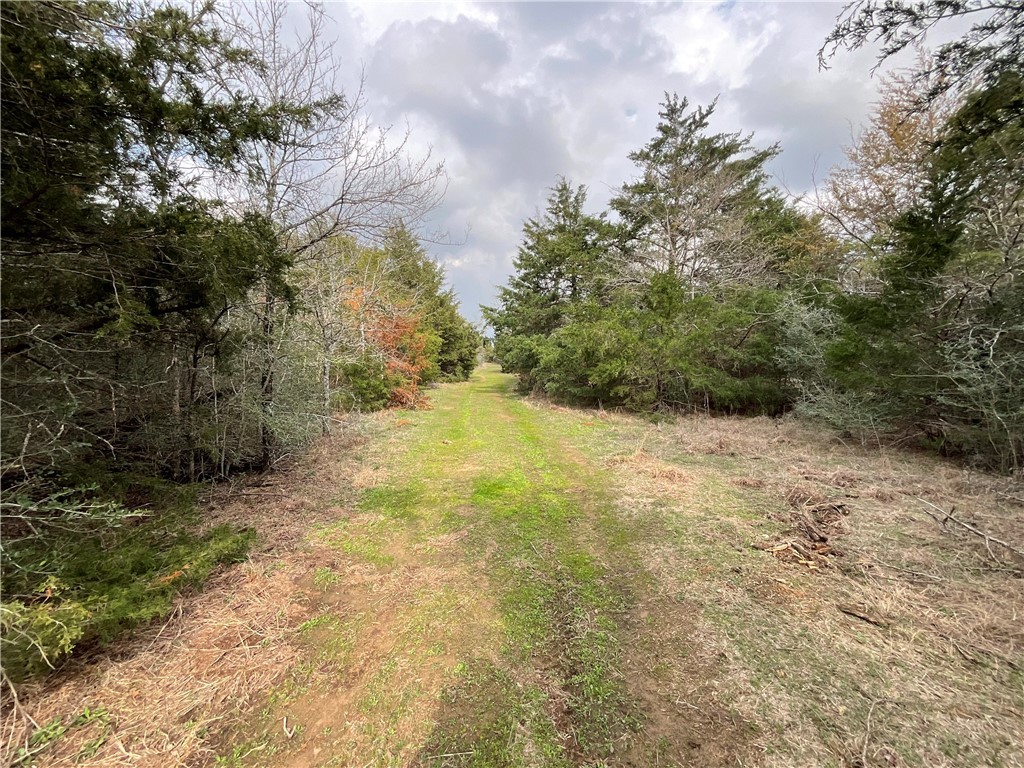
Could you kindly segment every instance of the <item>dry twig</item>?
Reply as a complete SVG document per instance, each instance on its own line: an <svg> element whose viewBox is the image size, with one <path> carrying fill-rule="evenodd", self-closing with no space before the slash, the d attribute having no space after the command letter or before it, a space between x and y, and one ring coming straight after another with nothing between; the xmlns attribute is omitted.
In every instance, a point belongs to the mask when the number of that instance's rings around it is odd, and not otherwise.
<svg viewBox="0 0 1024 768"><path fill-rule="evenodd" d="M916 499L943 514L941 519L926 509L927 514L944 528L949 521L959 525L970 532L983 538L987 550L992 558L998 560L991 548L990 543L995 543L1005 548L1019 557L1024 558L1024 551L1005 541L992 536L979 528L954 516L955 506L948 513L940 507L922 498Z"/></svg>

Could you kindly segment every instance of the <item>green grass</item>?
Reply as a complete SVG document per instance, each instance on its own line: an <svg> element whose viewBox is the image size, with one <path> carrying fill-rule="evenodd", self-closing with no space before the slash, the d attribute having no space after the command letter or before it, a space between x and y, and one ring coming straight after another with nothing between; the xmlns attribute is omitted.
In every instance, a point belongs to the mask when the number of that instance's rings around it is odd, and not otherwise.
<svg viewBox="0 0 1024 768"><path fill-rule="evenodd" d="M373 417L367 465L388 470L382 484L337 503L350 514L312 530L304 602L310 617L298 627L300 660L273 693L254 734L239 734L239 749L221 754L223 765L437 765L481 768L588 765L752 765L767 755L778 764L835 766L859 763L870 716L870 744L877 764L1011 765L1016 752L1009 742L964 743L975 721L939 710L949 699L928 698L933 690L963 691L982 667L923 637L898 659L893 648L910 641L895 624L889 631L845 621L834 612L843 571L813 574L750 546L786 533L788 505L771 485L760 489L733 482L757 474L748 458L689 455L674 430L661 430L639 420L552 407L514 396L511 379L489 367L475 373L472 382L433 389L431 410ZM948 738L923 726L932 719L959 729ZM304 733L289 740L280 732L284 716ZM927 670L930 688L915 691L913 674ZM1022 672L1014 671L1009 686L1019 692ZM926 653L945 652L955 660L924 658ZM981 715L1002 717L994 702Z"/></svg>
<svg viewBox="0 0 1024 768"><path fill-rule="evenodd" d="M318 529L315 533L317 539L347 555L380 568L390 567L395 559L384 551L384 546L390 535L391 526L386 519L359 525L343 520Z"/></svg>
<svg viewBox="0 0 1024 768"><path fill-rule="evenodd" d="M524 729L557 766L571 753L596 757L610 753L614 739L637 725L622 683L618 618L629 608L632 593L628 580L612 568L628 559L629 530L615 519L603 481L589 466L567 458L543 414L510 396L510 378L485 369L460 388L443 388L434 395L434 408L401 429L404 445L389 483L365 492L359 504L359 512L380 516L351 534L366 536L380 552L400 537L419 543L431 536L461 530L467 534L461 556L487 576L502 619L502 667L476 674L448 693L460 700L472 698L473 759L466 765L515 765L515 749L505 754L510 732ZM442 626L453 608L441 597L419 598L406 620L403 649L425 644L425 657L438 646L460 650ZM466 718L438 723L430 743L442 750L466 738ZM379 693L385 686L375 685L361 704L365 717L397 705ZM553 695L566 702L565 722L555 723L541 703ZM540 669L544 684L512 685L534 675ZM340 539L353 551L352 539Z"/></svg>
<svg viewBox="0 0 1024 768"><path fill-rule="evenodd" d="M164 494L146 517L111 528L100 525L91 530L55 533L38 538L5 543L3 585L3 655L5 672L15 681L42 674L75 649L109 642L132 628L168 615L179 592L199 588L219 565L243 560L256 535L251 531L221 526L196 534L195 488L121 478L110 488L112 499L123 502L143 491Z"/></svg>
<svg viewBox="0 0 1024 768"><path fill-rule="evenodd" d="M313 582L316 587L325 592L341 581L341 576L328 567L321 566L315 569L313 577Z"/></svg>
<svg viewBox="0 0 1024 768"><path fill-rule="evenodd" d="M563 768L571 764L559 740L559 736L546 711L549 703L545 692L536 686L520 686L507 671L481 660L472 660L459 668L457 681L444 689L441 696L442 714L419 754L419 762L428 765L443 755L449 755L444 765L471 768L506 768L533 766L548 768Z"/></svg>

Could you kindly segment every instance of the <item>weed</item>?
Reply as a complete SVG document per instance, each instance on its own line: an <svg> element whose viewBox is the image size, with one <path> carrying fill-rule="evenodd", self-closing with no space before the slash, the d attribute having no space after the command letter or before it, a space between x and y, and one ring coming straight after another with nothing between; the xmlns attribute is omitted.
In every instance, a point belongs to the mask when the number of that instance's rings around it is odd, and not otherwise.
<svg viewBox="0 0 1024 768"><path fill-rule="evenodd" d="M37 756L53 747L72 730L95 724L101 725L102 733L84 744L78 751L76 760L86 759L94 755L108 739L107 730L109 723L109 715L105 709L86 707L67 724L60 718L55 718L34 731L29 737L27 747L21 747L13 757L12 766L33 765Z"/></svg>
<svg viewBox="0 0 1024 768"><path fill-rule="evenodd" d="M332 615L325 613L312 618L301 623L298 627L299 633L307 633L316 628L326 626L333 626L337 624L337 619Z"/></svg>
<svg viewBox="0 0 1024 768"><path fill-rule="evenodd" d="M226 768L239 768L243 765L246 758L252 754L266 748L266 744L258 742L247 742L233 746L230 753L225 755L218 755L214 757L214 765Z"/></svg>
<svg viewBox="0 0 1024 768"><path fill-rule="evenodd" d="M253 532L220 525L199 536L190 530L187 520L176 519L166 512L134 526L90 535L63 535L6 544L21 568L4 570L2 618L4 670L15 681L51 670L56 659L87 643L107 643L126 630L167 615L178 593L202 585L218 565L242 560L254 538Z"/></svg>
<svg viewBox="0 0 1024 768"><path fill-rule="evenodd" d="M339 583L341 579L340 575L335 572L329 567L322 566L315 569L313 579L314 585L325 592L331 587Z"/></svg>

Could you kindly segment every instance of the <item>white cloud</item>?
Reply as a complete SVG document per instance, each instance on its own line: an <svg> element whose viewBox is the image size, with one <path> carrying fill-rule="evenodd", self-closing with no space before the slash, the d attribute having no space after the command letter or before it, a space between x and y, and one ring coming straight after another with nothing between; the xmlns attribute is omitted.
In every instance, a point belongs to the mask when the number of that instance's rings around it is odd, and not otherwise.
<svg viewBox="0 0 1024 768"><path fill-rule="evenodd" d="M669 12L650 17L648 23L652 32L664 39L672 52L671 73L685 75L700 83L712 82L721 90L731 90L745 85L749 81L751 67L761 51L779 32L781 27L774 17L774 6L759 4L721 4L699 3L674 6Z"/></svg>
<svg viewBox="0 0 1024 768"><path fill-rule="evenodd" d="M491 27L497 27L499 15L485 5L472 2L381 2L377 0L364 0L347 4L352 15L357 24L366 43L372 46L396 22L407 22L416 23L429 20L453 22L461 16Z"/></svg>

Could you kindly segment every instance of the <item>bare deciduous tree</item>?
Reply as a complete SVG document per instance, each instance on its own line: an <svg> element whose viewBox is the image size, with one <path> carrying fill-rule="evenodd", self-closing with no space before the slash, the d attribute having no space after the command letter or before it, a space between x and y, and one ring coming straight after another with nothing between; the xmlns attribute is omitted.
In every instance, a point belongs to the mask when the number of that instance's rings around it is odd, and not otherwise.
<svg viewBox="0 0 1024 768"><path fill-rule="evenodd" d="M281 0L233 5L227 20L238 46L251 51L255 60L234 68L221 84L228 90L240 89L276 112L281 132L271 140L252 142L242 170L226 193L242 207L258 210L273 222L283 248L297 265L324 257L333 250L317 246L340 235L362 241L378 241L397 220L418 227L442 200L447 180L443 164L434 162L429 153L417 159L410 155L409 130L397 135L390 127L376 127L368 114L364 77L352 93L343 93L340 84L342 70L327 30L328 18L322 5L307 5L299 29L293 22L294 6ZM283 362L274 350L281 299L268 285L254 307L263 342L260 394L263 409L261 429L264 465L272 461L274 438L271 417L274 409L276 368Z"/></svg>

